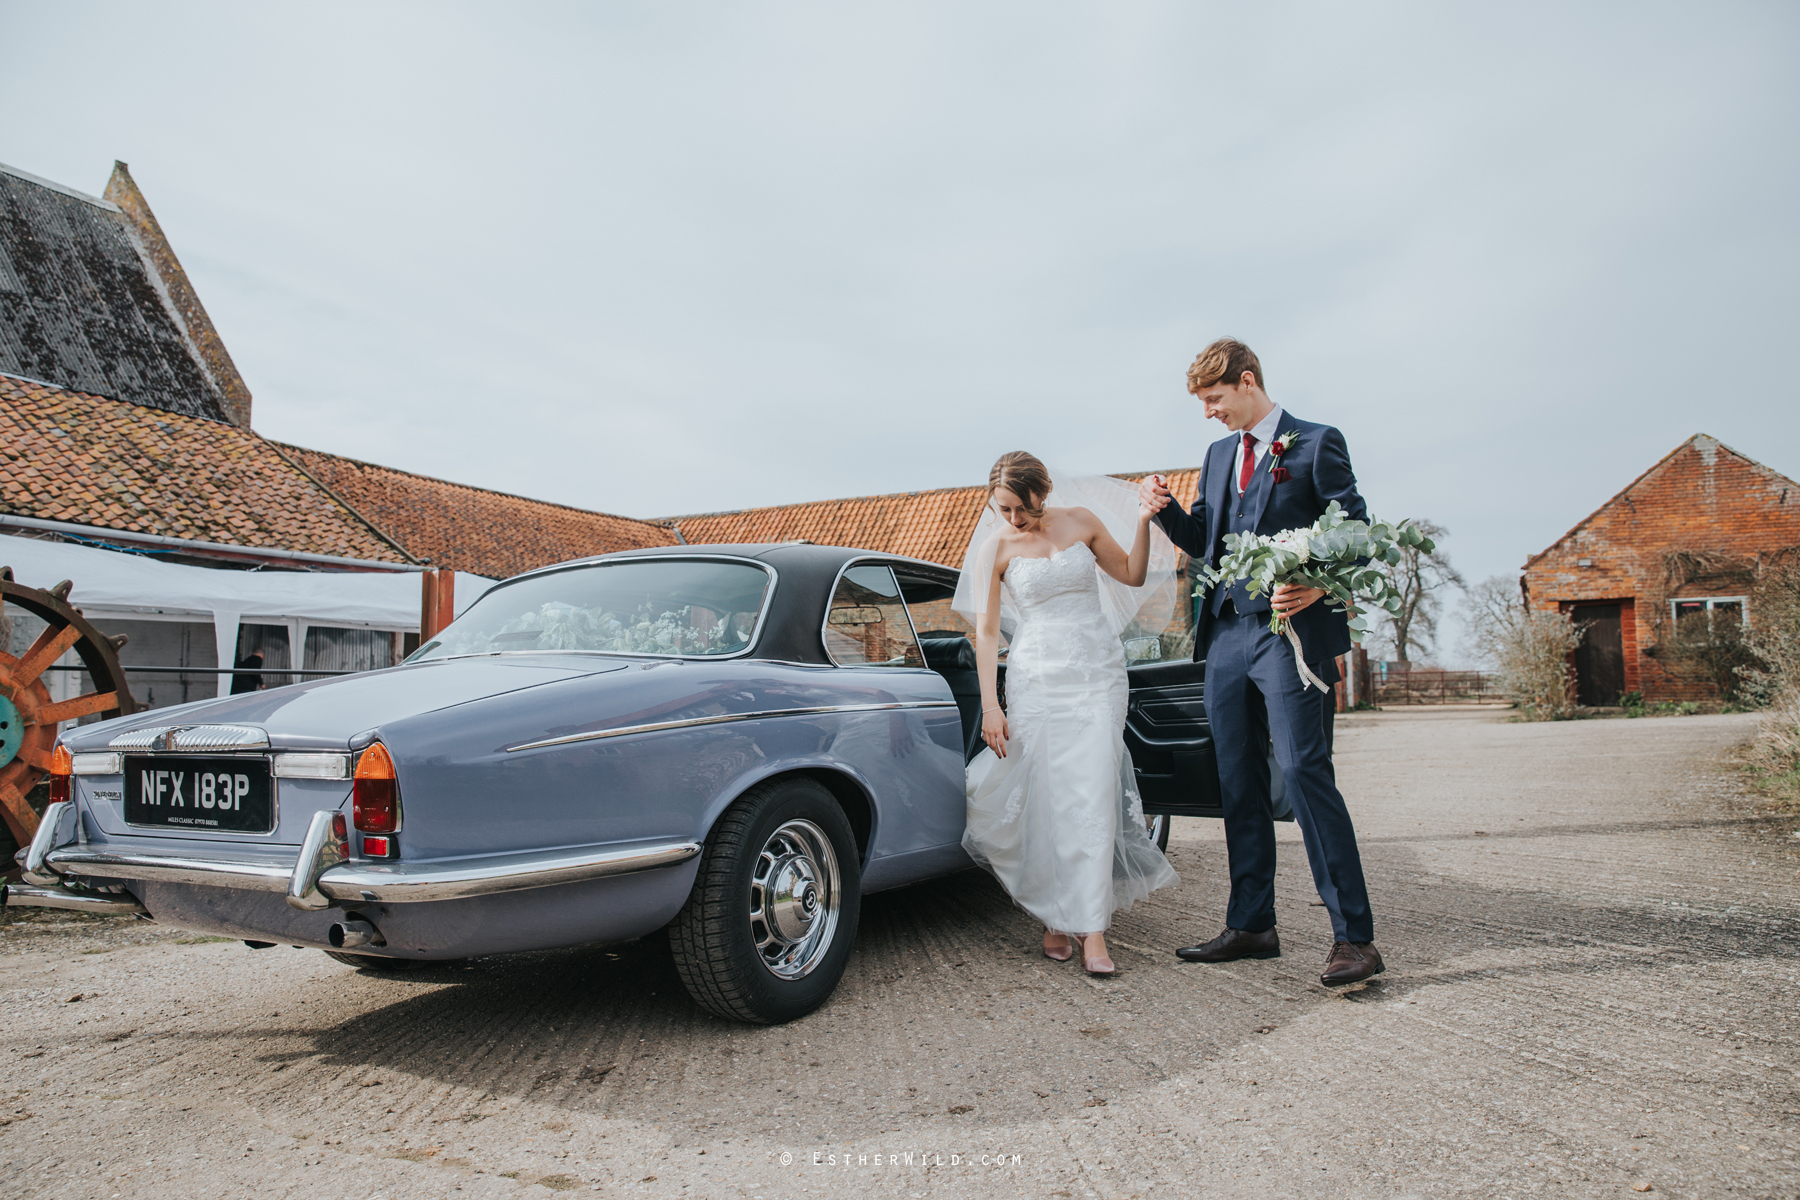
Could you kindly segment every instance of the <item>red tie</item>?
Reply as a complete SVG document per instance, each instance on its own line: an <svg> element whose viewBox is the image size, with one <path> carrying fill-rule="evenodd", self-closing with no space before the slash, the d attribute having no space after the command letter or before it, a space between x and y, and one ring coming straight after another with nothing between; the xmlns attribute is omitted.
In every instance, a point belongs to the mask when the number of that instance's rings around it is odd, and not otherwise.
<svg viewBox="0 0 1800 1200"><path fill-rule="evenodd" d="M1252 477L1255 459L1254 453L1255 439L1251 432L1244 432L1243 440L1242 464L1240 470L1239 490L1240 494L1246 492Z"/></svg>

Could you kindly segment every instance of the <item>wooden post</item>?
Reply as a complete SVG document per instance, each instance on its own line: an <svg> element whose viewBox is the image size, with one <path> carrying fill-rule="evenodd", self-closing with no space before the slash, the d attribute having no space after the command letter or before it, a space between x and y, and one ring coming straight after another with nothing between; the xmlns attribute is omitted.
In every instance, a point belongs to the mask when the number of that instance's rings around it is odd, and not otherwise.
<svg viewBox="0 0 1800 1200"><path fill-rule="evenodd" d="M436 585L435 572L428 569L420 573L421 589L421 616L419 626L419 635L421 644L431 639L435 624L436 602Z"/></svg>
<svg viewBox="0 0 1800 1200"><path fill-rule="evenodd" d="M446 568L428 570L421 573L421 611L420 634L421 644L433 638L454 619L454 570Z"/></svg>
<svg viewBox="0 0 1800 1200"><path fill-rule="evenodd" d="M437 627L432 631L434 636L455 620L454 590L455 584L455 571L450 568L441 568L437 571L438 583Z"/></svg>

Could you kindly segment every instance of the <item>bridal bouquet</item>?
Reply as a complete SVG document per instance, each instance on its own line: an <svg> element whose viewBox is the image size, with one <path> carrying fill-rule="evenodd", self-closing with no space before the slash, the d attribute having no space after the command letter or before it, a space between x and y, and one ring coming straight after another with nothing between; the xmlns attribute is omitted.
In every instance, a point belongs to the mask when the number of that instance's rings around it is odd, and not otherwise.
<svg viewBox="0 0 1800 1200"><path fill-rule="evenodd" d="M1311 527L1286 530L1271 536L1229 533L1224 536L1225 552L1217 567L1203 566L1201 573L1207 585L1228 585L1244 580L1251 595L1263 594L1285 584L1322 589L1326 594L1324 604L1349 611L1351 639L1361 643L1369 628L1366 620L1356 612L1358 600L1379 606L1393 616L1399 616L1404 598L1375 563L1398 564L1404 548L1415 547L1427 554L1435 549L1434 543L1406 520L1397 525L1348 519L1335 500ZM1301 679L1325 692L1331 689L1308 670L1300 641L1285 617L1272 612L1270 630L1292 643Z"/></svg>

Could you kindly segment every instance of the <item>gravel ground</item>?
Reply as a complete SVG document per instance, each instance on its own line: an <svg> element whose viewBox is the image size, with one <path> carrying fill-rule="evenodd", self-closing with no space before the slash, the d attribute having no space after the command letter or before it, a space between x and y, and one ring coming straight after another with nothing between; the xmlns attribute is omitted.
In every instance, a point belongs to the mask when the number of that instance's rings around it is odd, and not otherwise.
<svg viewBox="0 0 1800 1200"><path fill-rule="evenodd" d="M1347 717L1339 726L1339 767L1359 825L1388 974L1343 993L1317 985L1330 937L1294 829L1282 826L1281 960L1210 967L1179 964L1169 949L1217 932L1224 907L1226 854L1217 822L1178 821L1171 853L1184 882L1119 918L1112 941L1123 975L1103 983L1036 953L1039 931L981 874L870 899L844 985L819 1014L780 1029L733 1026L696 1012L655 944L481 961L397 980L361 974L309 950L259 950L127 920L32 914L0 928L0 1194L11 1197L532 1197L573 1190L652 1196L1400 1197L1800 1196L1797 1016L1800 1011L1800 839L1791 820L1760 817L1727 761L1752 728L1745 716L1518 725L1491 711L1428 710Z"/></svg>

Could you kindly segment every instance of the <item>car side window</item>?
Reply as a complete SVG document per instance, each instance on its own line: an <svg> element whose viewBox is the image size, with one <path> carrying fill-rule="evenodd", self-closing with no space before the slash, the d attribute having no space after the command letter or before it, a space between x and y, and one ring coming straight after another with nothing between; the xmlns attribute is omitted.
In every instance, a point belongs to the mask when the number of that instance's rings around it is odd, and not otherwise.
<svg viewBox="0 0 1800 1200"><path fill-rule="evenodd" d="M825 628L826 650L837 665L924 667L924 662L897 582L890 567L882 565L859 565L844 571L830 602Z"/></svg>

